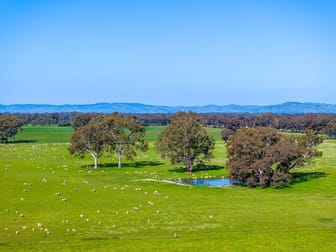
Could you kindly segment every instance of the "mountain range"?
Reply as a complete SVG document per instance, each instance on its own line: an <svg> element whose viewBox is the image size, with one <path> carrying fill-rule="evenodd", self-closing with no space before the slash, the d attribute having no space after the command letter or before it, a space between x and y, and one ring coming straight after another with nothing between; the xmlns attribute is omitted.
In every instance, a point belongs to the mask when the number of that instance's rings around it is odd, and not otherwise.
<svg viewBox="0 0 336 252"><path fill-rule="evenodd" d="M109 113L113 112L128 113L174 113L178 111L193 111L199 113L264 113L269 112L279 114L296 114L319 113L323 113L336 114L336 104L312 103L288 102L280 104L260 106L256 105L238 105L234 104L226 105L216 105L194 106L167 106L149 105L137 103L107 103L85 104L70 104L60 105L38 104L22 104L0 105L0 113L38 113L69 112L86 112Z"/></svg>

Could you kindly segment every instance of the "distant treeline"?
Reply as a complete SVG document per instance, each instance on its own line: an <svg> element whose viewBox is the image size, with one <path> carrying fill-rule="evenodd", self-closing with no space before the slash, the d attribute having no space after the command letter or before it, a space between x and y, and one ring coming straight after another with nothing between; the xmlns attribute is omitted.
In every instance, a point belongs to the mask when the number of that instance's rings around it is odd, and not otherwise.
<svg viewBox="0 0 336 252"><path fill-rule="evenodd" d="M210 113L201 114L206 120L208 127L225 128L234 130L234 131L240 128L249 127L253 128L258 126L275 128L280 131L298 132L302 132L306 129L312 129L319 133L324 133L326 128L336 125L336 114L315 114L293 115L282 115L270 113L256 114L232 114ZM75 117L84 113L70 112L62 112L60 113L15 113L15 115L22 119L25 125L47 125L72 126L72 123ZM164 126L168 124L174 114L128 114L135 118L142 124L146 126ZM91 113L94 115L99 115L96 113Z"/></svg>

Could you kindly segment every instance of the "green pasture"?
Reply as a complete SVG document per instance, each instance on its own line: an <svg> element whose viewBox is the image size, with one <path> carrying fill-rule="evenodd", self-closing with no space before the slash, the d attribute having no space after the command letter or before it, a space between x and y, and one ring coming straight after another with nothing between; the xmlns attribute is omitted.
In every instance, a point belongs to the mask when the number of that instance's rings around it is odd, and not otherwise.
<svg viewBox="0 0 336 252"><path fill-rule="evenodd" d="M69 155L67 148L72 132L72 128L50 127L27 127L16 139L14 143L0 145L0 251L198 251L334 251L336 243L336 141L327 140L318 148L323 151L323 156L308 166L293 171L294 181L290 187L284 189L233 187L218 188L183 186L164 182L178 178L203 177L224 177L228 174L225 165L225 146L220 139L220 129L208 129L210 134L217 138L214 158L206 170L197 170L192 174L187 174L181 167L170 164L168 160L161 160L154 149L154 140L163 127L148 127L146 139L151 143L148 153L141 153L132 161L125 161L123 168L117 169L117 157L113 154L106 154L100 161L101 167L97 170L91 169L92 160L88 157L82 160Z"/></svg>

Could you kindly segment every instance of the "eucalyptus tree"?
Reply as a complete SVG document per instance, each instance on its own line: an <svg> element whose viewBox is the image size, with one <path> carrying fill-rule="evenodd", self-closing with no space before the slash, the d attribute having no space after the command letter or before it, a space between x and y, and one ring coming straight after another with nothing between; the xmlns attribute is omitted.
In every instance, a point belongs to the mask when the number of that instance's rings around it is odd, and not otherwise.
<svg viewBox="0 0 336 252"><path fill-rule="evenodd" d="M330 121L329 121L323 131L328 137L332 139L336 139L336 120L332 120Z"/></svg>
<svg viewBox="0 0 336 252"><path fill-rule="evenodd" d="M166 127L159 135L156 144L156 150L160 153L162 158L169 158L172 164L182 163L186 166L187 172L192 172L194 162L198 161L202 162L211 158L215 143L214 139L208 136L205 127L205 119L192 112L177 112L172 118L170 123Z"/></svg>
<svg viewBox="0 0 336 252"><path fill-rule="evenodd" d="M123 157L129 160L133 159L136 154L137 150L143 151L147 151L148 147L148 143L144 140L145 132L145 127L139 124L135 118L117 113L113 113L113 114L109 116L105 116L103 123L107 130L107 134L111 153L112 152L116 152L118 157L118 168L122 168L122 161Z"/></svg>
<svg viewBox="0 0 336 252"><path fill-rule="evenodd" d="M0 116L0 142L7 142L9 137L15 139L15 135L20 132L22 131L23 122L21 119L14 115L5 114Z"/></svg>
<svg viewBox="0 0 336 252"><path fill-rule="evenodd" d="M259 127L255 128L242 128L228 138L227 145L227 156L228 160L227 165L229 169L229 176L234 183L239 183L243 185L256 186L284 186L289 184L291 177L290 170L295 167L299 167L308 162L314 157L321 155L322 153L313 148L324 140L311 130L307 130L305 135L296 137L281 134L270 128Z"/></svg>
<svg viewBox="0 0 336 252"><path fill-rule="evenodd" d="M70 154L84 158L85 154L91 155L94 161L94 168L96 169L98 166L98 160L102 155L108 148L109 144L107 132L105 125L101 122L92 122L80 127L75 130L72 136L70 143L69 150Z"/></svg>
<svg viewBox="0 0 336 252"><path fill-rule="evenodd" d="M95 115L91 113L83 113L78 115L73 119L72 124L73 128L76 129L89 124L92 119L94 119Z"/></svg>
<svg viewBox="0 0 336 252"><path fill-rule="evenodd" d="M230 135L234 134L234 131L230 129L226 128L225 128L221 130L221 136L223 141L226 142L227 142L228 139Z"/></svg>

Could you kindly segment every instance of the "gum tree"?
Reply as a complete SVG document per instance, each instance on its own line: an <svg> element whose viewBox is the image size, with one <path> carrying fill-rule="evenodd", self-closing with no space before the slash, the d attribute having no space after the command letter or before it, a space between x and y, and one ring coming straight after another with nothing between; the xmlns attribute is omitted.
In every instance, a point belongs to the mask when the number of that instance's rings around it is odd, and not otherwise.
<svg viewBox="0 0 336 252"><path fill-rule="evenodd" d="M110 148L111 152L116 152L118 157L118 168L122 168L122 162L123 156L127 159L132 159L136 154L137 150L143 151L147 151L148 147L148 143L144 140L145 132L145 127L139 124L135 118L127 116L122 115L118 113L115 113L110 116L106 116L103 122L107 130L107 134Z"/></svg>
<svg viewBox="0 0 336 252"><path fill-rule="evenodd" d="M332 121L328 122L326 126L323 130L323 131L328 137L332 139L336 139L336 120L330 120Z"/></svg>
<svg viewBox="0 0 336 252"><path fill-rule="evenodd" d="M85 154L91 155L94 160L94 168L97 169L98 165L98 160L107 149L109 144L108 139L107 132L105 126L102 122L93 122L84 126L77 128L72 136L70 143L69 150L70 154L84 158Z"/></svg>
<svg viewBox="0 0 336 252"><path fill-rule="evenodd" d="M244 128L239 130L234 134L230 136L227 142L227 156L228 160L227 165L229 169L229 176L234 183L239 183L243 185L254 186L276 186L276 187L288 185L291 178L290 170L295 167L299 167L308 162L313 158L322 154L313 147L322 142L322 138L317 135L312 130L307 130L305 135L297 137L282 135L275 130L270 128L256 127L258 128Z"/></svg>
<svg viewBox="0 0 336 252"><path fill-rule="evenodd" d="M185 165L188 172L192 172L194 162L198 161L202 162L211 158L215 143L214 139L209 137L204 126L205 124L205 120L193 112L177 112L163 131L159 134L156 144L156 150L160 153L162 158L169 158L172 164L176 164L180 163Z"/></svg>
<svg viewBox="0 0 336 252"><path fill-rule="evenodd" d="M75 117L72 123L72 126L75 130L81 127L89 124L95 117L95 115L90 113L82 113L84 114L80 114Z"/></svg>
<svg viewBox="0 0 336 252"><path fill-rule="evenodd" d="M12 138L15 139L15 135L20 132L22 131L23 122L21 119L14 115L9 115L5 114L0 116L0 142L8 142L8 138Z"/></svg>

